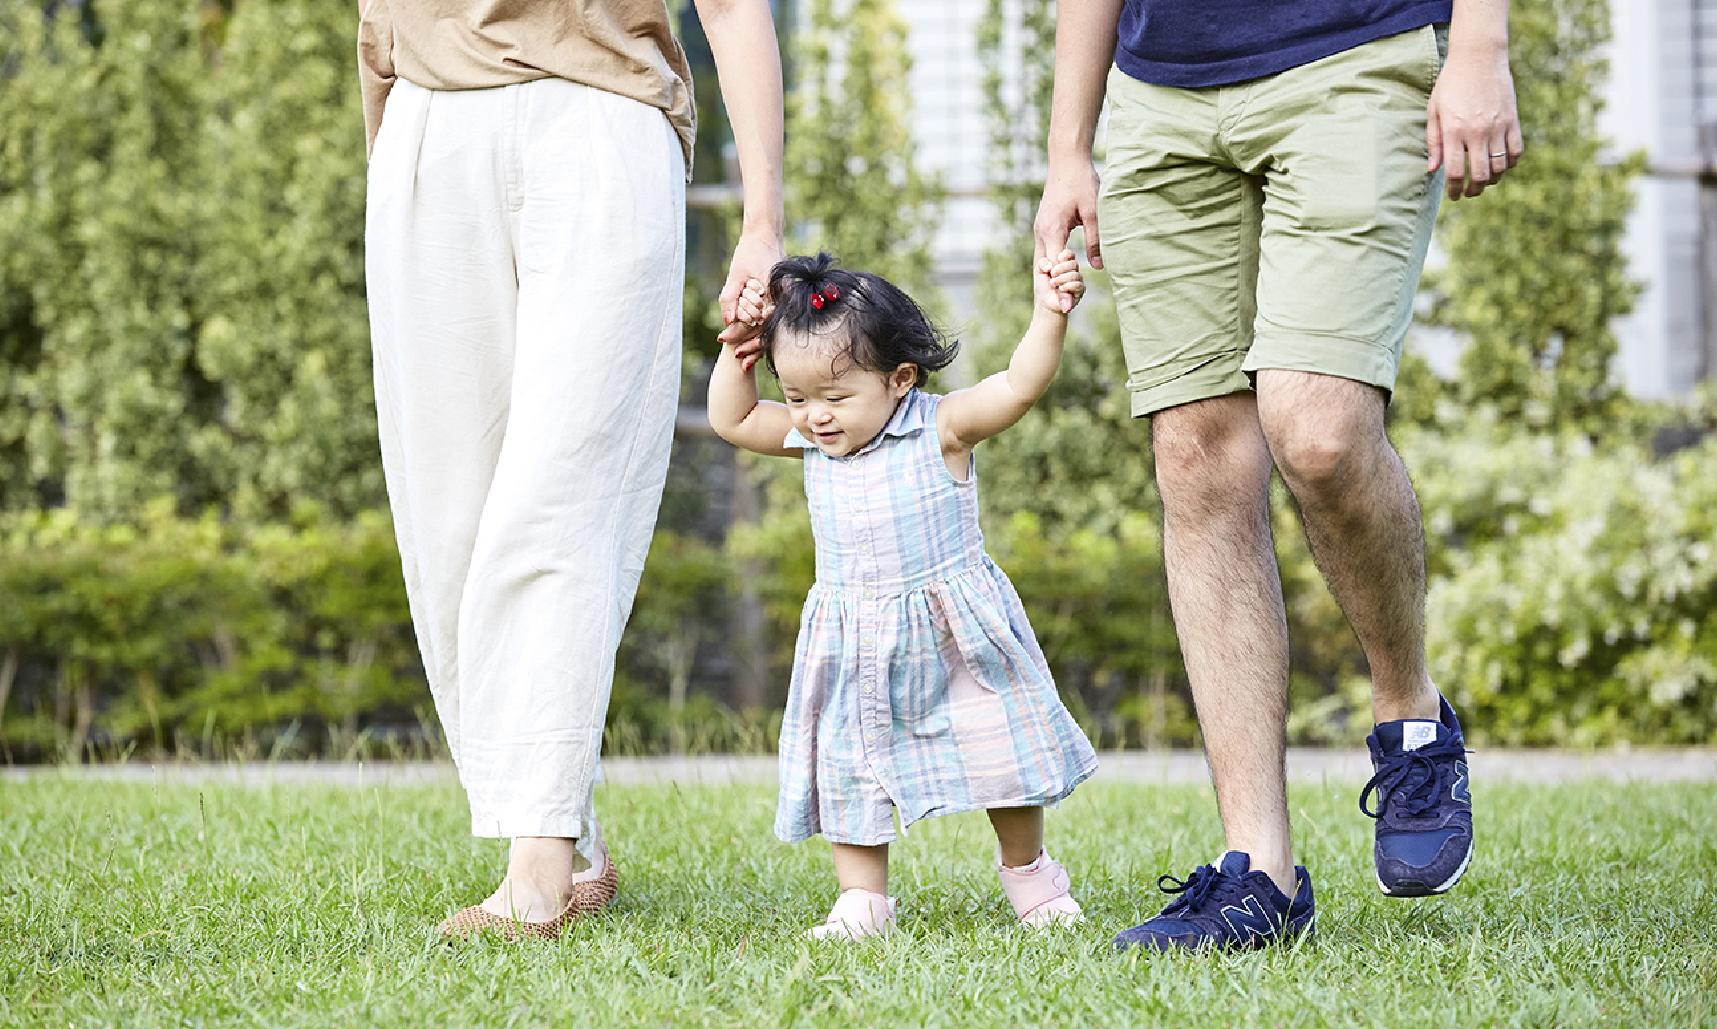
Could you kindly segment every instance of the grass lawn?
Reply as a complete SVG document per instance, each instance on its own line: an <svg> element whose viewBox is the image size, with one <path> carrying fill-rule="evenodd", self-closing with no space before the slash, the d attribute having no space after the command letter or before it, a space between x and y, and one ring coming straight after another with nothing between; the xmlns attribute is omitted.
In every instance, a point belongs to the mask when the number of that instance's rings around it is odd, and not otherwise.
<svg viewBox="0 0 1717 1029"><path fill-rule="evenodd" d="M903 932L885 941L813 945L800 936L835 896L824 845L782 846L770 835L773 795L767 788L602 788L597 799L622 877L618 905L557 943L441 945L432 929L445 913L481 898L504 866L503 843L469 838L463 797L455 788L158 788L41 780L0 786L0 1025L234 1025L322 1027L460 1025L1270 1026L1717 1025L1717 792L1710 786L1477 786L1479 852L1463 884L1449 897L1400 902L1379 896L1370 865L1370 821L1357 812L1353 788L1299 788L1291 796L1302 861L1311 867L1320 904L1318 936L1286 950L1228 956L1116 957L1111 934L1152 914L1163 903L1153 878L1212 859L1221 841L1208 789L1089 785L1049 817L1050 848L1070 869L1088 924L1041 936L1015 930L991 868L993 842L981 814L923 822L893 853Z"/></svg>

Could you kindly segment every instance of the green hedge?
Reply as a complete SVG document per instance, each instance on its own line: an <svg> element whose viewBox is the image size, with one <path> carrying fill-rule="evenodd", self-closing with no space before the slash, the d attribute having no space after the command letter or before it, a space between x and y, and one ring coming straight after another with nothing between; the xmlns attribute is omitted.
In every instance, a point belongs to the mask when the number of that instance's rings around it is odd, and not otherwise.
<svg viewBox="0 0 1717 1029"><path fill-rule="evenodd" d="M348 752L366 727L382 724L432 725L390 524L376 513L337 523L308 508L291 524L241 529L213 519L180 520L164 500L150 507L136 526L99 527L81 524L65 510L18 519L0 546L0 740L12 760L116 754L133 747L158 752L250 755Z"/></svg>
<svg viewBox="0 0 1717 1029"><path fill-rule="evenodd" d="M1582 436L1500 435L1481 424L1464 434L1412 433L1402 446L1420 481L1421 500L1433 548L1428 614L1434 675L1451 689L1485 739L1514 744L1593 745L1621 741L1686 744L1717 743L1717 436L1658 460L1645 447L1629 444L1597 450Z"/></svg>
<svg viewBox="0 0 1717 1029"><path fill-rule="evenodd" d="M177 518L163 501L132 526L94 527L62 511L16 519L0 541L0 757L18 761L142 752L237 756L434 753L438 736L411 630L390 525L380 512L341 522L306 506L287 524L251 525ZM1430 648L1435 672L1477 743L1592 746L1619 743L1717 744L1717 435L1662 459L1631 443L1596 450L1581 438L1504 431L1481 417L1451 430L1403 429L1398 443L1418 482L1430 543ZM814 572L808 523L790 504L775 503L763 522L736 530L725 549L667 531L657 535L621 654L608 735L611 752L769 750L778 730L779 710L736 712L724 703L721 679L736 570L748 558L766 611L779 697L784 693L800 602ZM1141 513L1120 518L1112 530L1053 537L1031 513L1017 513L990 531L991 549L1016 582L1069 704L1102 746L1190 744L1198 740L1165 600L1156 520ZM1294 638L1293 739L1306 743L1356 743L1368 726L1364 666L1346 624L1317 577L1286 502L1277 497L1277 536ZM791 475L771 487L792 495Z"/></svg>

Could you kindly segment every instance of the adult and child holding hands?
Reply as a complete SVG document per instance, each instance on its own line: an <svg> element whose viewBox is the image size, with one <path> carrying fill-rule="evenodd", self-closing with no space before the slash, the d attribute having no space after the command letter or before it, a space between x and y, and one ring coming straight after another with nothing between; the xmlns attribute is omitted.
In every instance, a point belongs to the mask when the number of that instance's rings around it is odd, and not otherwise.
<svg viewBox="0 0 1717 1029"><path fill-rule="evenodd" d="M977 444L1017 423L1054 378L1070 313L1086 292L1069 236L1080 228L1089 264L1107 271L1120 318L1133 415L1150 420L1171 603L1226 834L1219 858L1161 886L1172 897L1158 915L1115 936L1119 949L1235 949L1285 942L1314 927L1312 876L1294 862L1283 773L1289 642L1268 517L1268 478L1277 469L1297 502L1318 565L1363 646L1373 677L1372 777L1359 806L1376 820L1377 883L1390 896L1438 895L1457 883L1473 854L1472 812L1460 724L1425 663L1423 537L1416 497L1383 421L1439 199L1475 196L1514 166L1522 147L1507 59L1507 0L1060 0L1046 186L1036 220L1032 320L1005 371L943 396L923 389L958 349L903 290L871 273L783 252L781 71L769 0L699 0L744 179L744 223L720 302L727 325L708 391L711 425L734 446L803 462L818 570L802 616L781 736L777 836L829 840L839 892L811 937L850 940L897 924L886 859L897 829L926 816L984 809L997 835L999 883L1023 926L1035 929L1082 920L1071 876L1046 847L1043 813L1097 769L1097 755L1064 706L1012 583L985 552L977 514ZM614 901L619 874L592 804L616 652L649 544L668 462L679 384L685 186L695 125L689 73L662 0L360 0L359 54L369 135L367 271L383 459L414 623L441 722L471 804L473 834L512 839L507 875L489 898L446 919L443 933L551 936ZM758 398L758 362L778 379L784 403ZM1105 96L1109 107L1104 166L1091 152Z"/></svg>

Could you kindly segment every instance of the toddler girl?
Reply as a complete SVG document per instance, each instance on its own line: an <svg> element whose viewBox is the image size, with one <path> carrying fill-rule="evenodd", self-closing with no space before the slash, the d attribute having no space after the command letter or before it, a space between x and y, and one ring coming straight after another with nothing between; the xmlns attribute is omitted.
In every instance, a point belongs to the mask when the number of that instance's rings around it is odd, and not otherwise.
<svg viewBox="0 0 1717 1029"><path fill-rule="evenodd" d="M1002 886L1022 923L1034 927L1080 918L1066 871L1042 849L1043 805L1058 802L1096 769L1094 751L1063 705L1012 584L984 552L975 497L974 445L1019 421L1048 386L1060 360L1067 316L1085 290L1071 250L1036 269L1034 317L1007 370L944 397L919 392L929 372L949 365L957 350L902 291L875 275L838 270L828 256L791 258L775 266L766 291L753 279L740 302L741 318L763 322L760 345L787 403L760 402L752 369L757 355L723 349L709 387L709 419L724 440L761 454L802 458L816 546L817 579L804 606L780 744L780 788L775 833L795 843L819 832L830 840L841 893L825 923L808 931L815 938L848 938L889 930L896 902L886 895L888 849L897 810L904 827L925 816L986 809L998 837Z"/></svg>

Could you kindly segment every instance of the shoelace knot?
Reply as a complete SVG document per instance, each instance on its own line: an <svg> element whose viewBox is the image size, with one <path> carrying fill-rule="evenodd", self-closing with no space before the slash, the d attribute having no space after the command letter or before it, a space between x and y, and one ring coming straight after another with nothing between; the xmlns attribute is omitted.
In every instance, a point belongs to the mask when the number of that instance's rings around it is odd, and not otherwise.
<svg viewBox="0 0 1717 1029"><path fill-rule="evenodd" d="M1156 882L1161 892L1180 895L1165 908L1163 914L1184 910L1198 911L1211 895L1217 891L1222 881L1229 878L1214 866L1206 864L1198 867L1183 880L1170 875L1160 876Z"/></svg>
<svg viewBox="0 0 1717 1029"><path fill-rule="evenodd" d="M1381 818L1400 789L1409 816L1423 816L1434 812L1444 791L1452 786L1452 764L1433 759L1463 756L1467 750L1452 739L1446 739L1381 759L1376 773L1367 783L1360 797L1360 810L1371 818ZM1378 797L1376 811L1371 809L1367 802L1374 790Z"/></svg>

